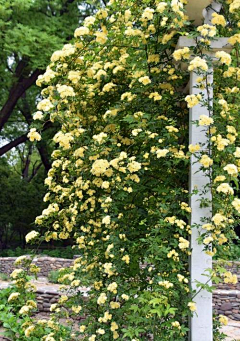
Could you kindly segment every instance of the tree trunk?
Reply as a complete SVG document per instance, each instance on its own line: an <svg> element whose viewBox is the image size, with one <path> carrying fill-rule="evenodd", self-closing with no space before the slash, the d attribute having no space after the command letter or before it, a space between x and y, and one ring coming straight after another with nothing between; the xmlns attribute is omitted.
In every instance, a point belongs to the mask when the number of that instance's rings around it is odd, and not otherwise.
<svg viewBox="0 0 240 341"><path fill-rule="evenodd" d="M35 83L39 75L43 73L43 72L44 71L36 69L29 78L23 78L22 80L20 76L20 78L16 84L11 88L8 99L7 100L0 112L0 131L2 130L5 124L8 120L11 114L15 107L17 102L22 95L24 94L27 89Z"/></svg>

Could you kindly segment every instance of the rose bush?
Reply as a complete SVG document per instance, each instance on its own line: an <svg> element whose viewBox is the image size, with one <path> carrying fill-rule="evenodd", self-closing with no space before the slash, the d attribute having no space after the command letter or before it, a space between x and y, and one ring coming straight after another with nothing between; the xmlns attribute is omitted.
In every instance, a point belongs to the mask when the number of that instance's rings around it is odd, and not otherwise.
<svg viewBox="0 0 240 341"><path fill-rule="evenodd" d="M237 131L238 117L237 100L239 93L236 83L239 79L238 58L239 36L237 26L239 1L235 0L222 1L222 13L213 16L212 25L203 25L195 28L188 19L185 10L186 0L158 1L111 0L107 6L85 20L82 26L75 30L75 42L64 46L62 50L54 53L46 73L38 79L37 84L44 87L42 94L44 98L38 105L36 118L29 135L30 140L39 140L42 124L49 120L62 126L54 138L56 149L52 155L54 160L45 182L49 189L44 200L50 204L36 220L38 227L47 226L48 230L44 237L46 241L73 238L81 256L75 261L71 271L60 278L61 283L71 285L71 295L62 297L51 309L59 318L62 314L85 315L78 330L71 334L72 339L97 340L187 340L188 316L195 312L194 293L189 285L188 259L191 254L189 239L192 227L188 223L191 210L189 206L188 177L191 153L195 153L207 175L211 167L211 189L213 197L213 218L202 223L206 232L199 237L199 242L204 244L207 254L225 256L229 243L234 236L235 217L239 212L239 199L235 197L238 189L239 149L237 145ZM229 41L233 46L232 56L219 52L215 56L219 60L214 72L214 88L213 109L211 99L206 103L201 96L186 96L186 88L191 70L199 73L199 88L204 90L213 60L204 53L209 49L211 41L222 36L229 37ZM196 124L208 126L209 146L188 146L188 108L199 103L210 108L211 118L203 117ZM175 50L179 36L201 37L195 47ZM234 282L236 278L219 268L208 275L214 280L222 279ZM41 340L60 340L58 330L53 328ZM79 288L83 286L89 287L87 300ZM211 205L205 199L202 192L202 205ZM181 62L187 63L189 68L182 70ZM216 331L216 341L221 339L220 334ZM29 238L37 237L35 230ZM211 154L206 152L211 147Z"/></svg>

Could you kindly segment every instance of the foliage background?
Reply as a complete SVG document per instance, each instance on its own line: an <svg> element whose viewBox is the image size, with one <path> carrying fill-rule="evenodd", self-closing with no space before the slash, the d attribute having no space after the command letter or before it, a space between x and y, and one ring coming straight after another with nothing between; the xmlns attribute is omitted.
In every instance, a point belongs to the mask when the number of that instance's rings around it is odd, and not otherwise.
<svg viewBox="0 0 240 341"><path fill-rule="evenodd" d="M0 0L0 28L1 32L0 47L0 83L1 87L0 98L0 145L1 167L0 182L1 180L0 217L1 232L0 237L0 250L7 248L18 246L24 247L25 243L24 236L33 226L35 218L42 210L44 206L42 200L45 190L43 180L51 164L52 138L58 127L51 124L45 124L42 141L36 146L29 144L27 136L36 104L41 98L41 94L35 83L38 75L44 72L49 62L51 54L72 39L74 30L82 19L94 11L99 1L55 0L50 2L45 0L18 0L10 1Z"/></svg>

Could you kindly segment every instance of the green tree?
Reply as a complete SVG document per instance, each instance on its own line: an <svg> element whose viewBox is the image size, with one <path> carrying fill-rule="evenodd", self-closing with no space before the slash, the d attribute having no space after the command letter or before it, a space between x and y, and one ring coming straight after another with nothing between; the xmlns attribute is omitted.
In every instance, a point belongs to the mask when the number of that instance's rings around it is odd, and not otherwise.
<svg viewBox="0 0 240 341"><path fill-rule="evenodd" d="M0 98L0 156L5 155L6 159L1 160L1 189L0 200L1 204L0 223L0 246L7 247L17 240L24 244L24 235L35 218L42 210L42 199L45 190L43 185L44 173L50 169L51 139L58 127L48 122L44 125L42 139L36 146L30 144L27 137L28 130L33 120L32 116L36 108L36 104L41 98L40 89L36 87L35 83L39 75L44 73L52 53L71 41L75 29L84 18L92 13L99 1L69 0L0 0L0 56L1 60L0 71L0 83L1 87ZM14 163L16 170L12 170Z"/></svg>
<svg viewBox="0 0 240 341"><path fill-rule="evenodd" d="M42 200L45 190L43 183L44 173L43 168L36 174L34 163L30 164L26 170L26 167L22 168L22 164L26 166L27 162L21 163L19 157L19 162L14 166L9 164L6 158L0 158L0 185L1 189L0 194L0 205L1 209L0 214L0 249L3 249L12 245L18 245L25 246L25 240L24 236L28 232L32 225L37 214L39 214L44 207ZM37 156L33 155L33 160Z"/></svg>
<svg viewBox="0 0 240 341"><path fill-rule="evenodd" d="M39 89L36 89L35 83L39 75L44 72L49 61L50 56L53 52L72 39L72 33L82 20L94 11L95 5L102 3L98 1L66 0L56 0L52 1L42 0L0 0L0 28L1 32L0 47L0 56L1 60L0 71L0 82L1 86L0 103L0 131L2 135L2 145L0 149L0 156L27 140L27 133L29 125L32 121L32 114L35 110L36 102L40 96ZM47 140L54 134L50 132L45 134L44 138L37 146L42 162L46 170L50 169L50 165ZM44 129L49 128L50 124L46 124Z"/></svg>

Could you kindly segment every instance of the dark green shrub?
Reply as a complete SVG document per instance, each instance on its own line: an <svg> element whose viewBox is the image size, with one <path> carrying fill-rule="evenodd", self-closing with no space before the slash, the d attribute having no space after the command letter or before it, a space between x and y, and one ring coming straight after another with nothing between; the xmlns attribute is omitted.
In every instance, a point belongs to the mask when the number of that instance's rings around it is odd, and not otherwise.
<svg viewBox="0 0 240 341"><path fill-rule="evenodd" d="M48 274L48 278L49 282L56 284L58 284L58 279L60 276L60 272L57 270L52 270L54 271L50 271Z"/></svg>
<svg viewBox="0 0 240 341"><path fill-rule="evenodd" d="M3 281L8 281L9 280L9 276L8 275L4 273L0 273L0 280Z"/></svg>
<svg viewBox="0 0 240 341"><path fill-rule="evenodd" d="M63 247L50 250L49 249L41 250L40 250L36 253L39 254L52 257L61 258L72 259L74 255L79 254L79 250L75 250L70 246L66 246L68 247ZM0 257L18 257L22 255L31 254L35 253L33 249L23 249L19 247L15 248L17 249L8 249L0 251Z"/></svg>

